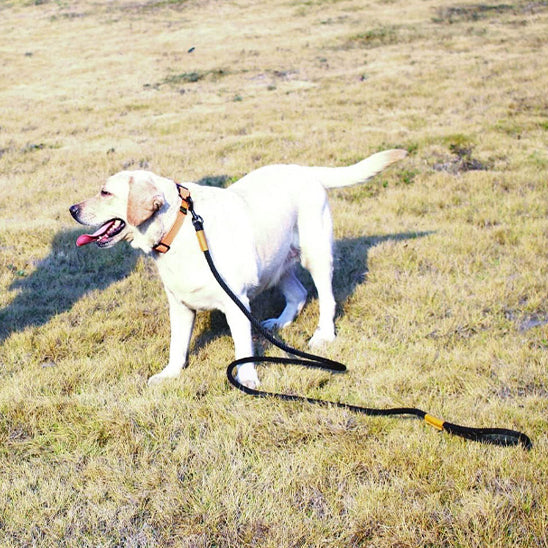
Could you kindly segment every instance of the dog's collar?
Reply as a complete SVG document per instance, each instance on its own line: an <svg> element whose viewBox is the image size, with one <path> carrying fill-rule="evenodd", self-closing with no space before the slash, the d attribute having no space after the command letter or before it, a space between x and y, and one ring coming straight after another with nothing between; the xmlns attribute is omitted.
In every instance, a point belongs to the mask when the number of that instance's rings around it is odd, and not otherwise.
<svg viewBox="0 0 548 548"><path fill-rule="evenodd" d="M161 241L152 248L155 251L163 254L170 250L171 245L173 241L184 222L192 203L189 190L185 187L176 183L181 202L177 216L177 217L173 225L166 235L161 240Z"/></svg>

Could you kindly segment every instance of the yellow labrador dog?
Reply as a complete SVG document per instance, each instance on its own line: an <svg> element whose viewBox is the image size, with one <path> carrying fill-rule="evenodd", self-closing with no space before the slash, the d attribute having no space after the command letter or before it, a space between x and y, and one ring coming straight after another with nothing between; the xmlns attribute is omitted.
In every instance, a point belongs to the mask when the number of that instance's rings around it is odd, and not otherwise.
<svg viewBox="0 0 548 548"><path fill-rule="evenodd" d="M310 272L318 292L319 306L319 325L309 343L313 346L334 340L335 301L332 290L332 222L325 189L362 183L405 155L405 150L395 149L378 153L352 166L336 168L272 165L255 170L226 189L207 187L192 183L186 183L196 211L204 220L204 228L212 258L225 281L248 308L251 299L265 289L278 285L287 303L279 317L266 320L264 326L271 329L285 327L291 323L304 305L307 292L294 273L298 261ZM164 247L158 253L158 245L178 220L182 201L175 182L144 170L119 172L108 179L97 195L71 207L70 212L78 223L98 227L96 232L78 237L77 245L92 243L107 249L123 239L154 257L169 300L171 331L169 363L162 371L149 379L149 385L177 377L185 365L196 311L203 309L219 309L225 314L234 341L236 358L253 355L251 327L247 319L213 278L200 248L191 222L183 223L168 250ZM250 387L256 387L259 383L254 364L244 364L238 371L238 381Z"/></svg>

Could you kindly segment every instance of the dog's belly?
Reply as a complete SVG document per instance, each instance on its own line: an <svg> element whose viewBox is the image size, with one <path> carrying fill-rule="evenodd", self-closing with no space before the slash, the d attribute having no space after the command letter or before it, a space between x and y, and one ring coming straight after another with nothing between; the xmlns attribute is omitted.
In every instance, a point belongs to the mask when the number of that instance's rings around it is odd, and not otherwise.
<svg viewBox="0 0 548 548"><path fill-rule="evenodd" d="M250 298L256 296L262 292L277 285L284 274L300 261L300 249L296 244L291 244L286 246L273 256L268 257L267 259L263 258L261 264L261 268L259 274L259 285L249 291Z"/></svg>

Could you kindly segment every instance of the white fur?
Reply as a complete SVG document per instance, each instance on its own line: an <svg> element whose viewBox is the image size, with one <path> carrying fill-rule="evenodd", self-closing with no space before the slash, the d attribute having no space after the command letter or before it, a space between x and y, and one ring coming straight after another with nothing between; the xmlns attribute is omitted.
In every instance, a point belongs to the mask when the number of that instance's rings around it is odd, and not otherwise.
<svg viewBox="0 0 548 548"><path fill-rule="evenodd" d="M405 150L392 150L378 153L352 166L340 168L305 167L294 165L272 165L257 169L226 189L212 188L186 182L197 213L203 217L205 233L213 260L225 281L248 308L250 299L269 287L279 286L286 300L286 305L280 316L265 321L264 325L270 329L287 327L306 303L306 291L295 275L294 266L299 261L311 274L318 293L320 312L318 328L309 343L313 346L335 340L334 322L335 302L332 291L332 222L325 189L362 183L387 166L405 156ZM234 340L236 358L253 355L250 323L214 279L199 247L190 218L185 222L167 254L153 253L168 299L170 309L171 339L169 362L163 370L149 379L150 384L177 377L186 362L196 310L219 309L225 314ZM109 178L100 194L72 207L70 212L81 224L100 225L115 217L126 221L125 228L102 246L108 247L123 239L130 241L132 246L148 253L170 229L177 215L179 201L177 189L173 181L146 171L124 171ZM153 193L154 210L149 219L138 226L128 224L128 200L137 187ZM244 384L253 387L259 383L253 363L239 368L238 379ZM141 196L145 202L149 196Z"/></svg>

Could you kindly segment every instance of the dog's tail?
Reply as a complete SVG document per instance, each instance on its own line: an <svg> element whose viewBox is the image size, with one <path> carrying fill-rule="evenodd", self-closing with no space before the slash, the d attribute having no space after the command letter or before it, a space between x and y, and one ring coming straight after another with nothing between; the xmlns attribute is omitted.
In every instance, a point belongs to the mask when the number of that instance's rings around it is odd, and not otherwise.
<svg viewBox="0 0 548 548"><path fill-rule="evenodd" d="M393 163L402 159L407 155L407 151L402 149L393 149L377 153L363 160L356 164L346 167L322 167L314 168L315 175L325 188L333 188L349 186L363 183Z"/></svg>

